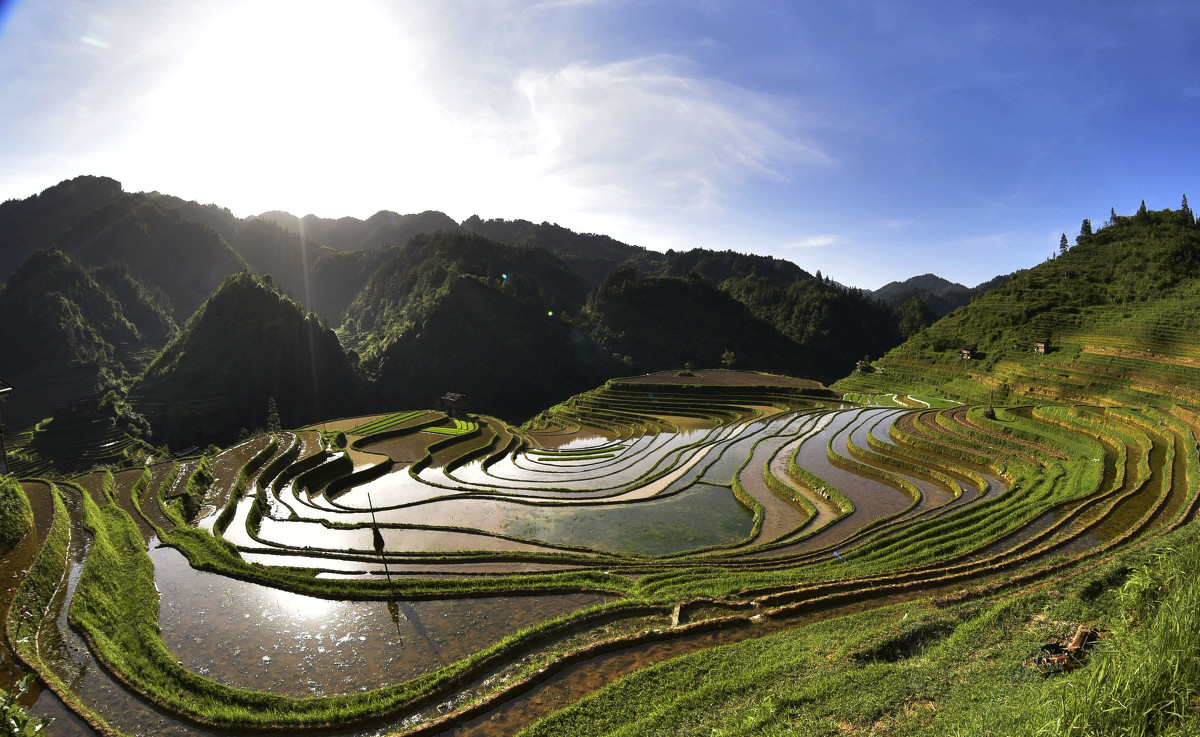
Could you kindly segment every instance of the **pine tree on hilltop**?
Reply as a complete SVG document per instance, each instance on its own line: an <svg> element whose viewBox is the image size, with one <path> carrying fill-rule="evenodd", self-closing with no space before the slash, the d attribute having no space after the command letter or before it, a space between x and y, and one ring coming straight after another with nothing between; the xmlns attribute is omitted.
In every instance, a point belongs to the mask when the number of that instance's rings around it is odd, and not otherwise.
<svg viewBox="0 0 1200 737"><path fill-rule="evenodd" d="M1086 243L1093 235L1092 225L1089 219L1084 218L1082 222L1080 234L1076 239L1076 245Z"/></svg>
<svg viewBox="0 0 1200 737"><path fill-rule="evenodd" d="M1068 251L1069 247L1069 243L1066 235L1063 233L1060 240L1059 249L1060 254L1064 254Z"/></svg>
<svg viewBox="0 0 1200 737"><path fill-rule="evenodd" d="M1186 218L1185 222L1190 226L1195 224L1195 218L1193 213L1189 206L1186 194L1184 194L1182 198L1181 210Z"/></svg>

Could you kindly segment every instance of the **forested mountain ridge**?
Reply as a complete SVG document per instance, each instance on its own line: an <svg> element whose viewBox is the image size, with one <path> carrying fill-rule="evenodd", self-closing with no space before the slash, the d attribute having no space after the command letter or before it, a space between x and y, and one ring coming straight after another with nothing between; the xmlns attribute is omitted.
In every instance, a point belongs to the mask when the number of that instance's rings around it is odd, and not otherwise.
<svg viewBox="0 0 1200 737"><path fill-rule="evenodd" d="M279 378L281 368L265 360L236 360L240 372L230 373L213 335L253 352L279 324L310 323L336 380L349 388L318 405L331 414L349 412L360 394L390 405L430 406L445 391L471 393L478 409L518 421L610 377L641 371L718 364L728 355L739 368L765 369L829 380L845 374L859 358L881 354L929 316L891 309L859 290L845 288L781 259L708 249L657 253L598 234L579 234L556 224L472 217L459 224L434 210L406 216L385 210L365 220L295 217L279 211L242 219L216 204L201 204L158 192L126 194L117 181L101 177L80 177L0 208L0 265L10 275L36 252L57 244L54 259L78 265L106 298L73 303L72 332L48 334L36 344L52 357L86 354L89 360L69 359L79 369L41 376L35 392L30 378L41 360L33 349L0 354L0 377L21 379L9 416L30 423L63 402L99 391L117 393L116 407L131 388L154 425L154 443L202 444L262 425L262 387L277 381L294 387L276 398L284 415L300 418L319 404L299 396L296 381ZM213 323L222 303L252 304L247 272L256 274L258 287L287 293L304 319L270 308L248 309L199 340L195 325ZM220 401L209 405L198 397L240 397L247 414ZM342 359L327 340L329 326L337 328ZM236 301L227 294L213 306L210 298L229 289L244 295ZM235 376L254 390L245 396L230 383ZM296 339L277 349L291 356ZM180 398L173 415L163 403ZM118 337L113 325L130 327Z"/></svg>
<svg viewBox="0 0 1200 737"><path fill-rule="evenodd" d="M334 249L354 251L367 250L390 244L402 244L418 234L458 230L459 224L442 212L432 211L405 215L385 210L377 213L364 221L353 217L331 219L308 215L301 218L282 211L271 211L260 214L259 219L274 223L285 229Z"/></svg>
<svg viewBox="0 0 1200 737"><path fill-rule="evenodd" d="M908 339L874 364L883 372L856 373L835 385L846 391L887 392L930 392L958 400L1006 402L1022 396L1063 401L1101 397L1115 404L1150 404L1200 398L1200 377L1194 357L1200 352L1200 311L1200 230L1187 203L1181 209L1150 212L1143 207L1133 216L1114 215L1095 232L1086 220L1074 247L1065 248L1054 258L1021 273ZM1047 353L1037 353L1037 342L1049 340ZM961 357L964 345L973 348L969 360Z"/></svg>

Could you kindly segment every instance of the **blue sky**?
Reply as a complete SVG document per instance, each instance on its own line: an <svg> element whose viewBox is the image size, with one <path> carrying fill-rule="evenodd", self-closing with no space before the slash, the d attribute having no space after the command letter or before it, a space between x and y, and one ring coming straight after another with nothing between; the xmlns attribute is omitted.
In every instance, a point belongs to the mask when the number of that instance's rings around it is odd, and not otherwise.
<svg viewBox="0 0 1200 737"><path fill-rule="evenodd" d="M241 216L273 209L332 217L439 209L460 220L472 215L546 220L657 249L727 248L782 257L851 285L868 288L929 271L970 285L1041 261L1057 249L1060 232L1073 237L1086 216L1099 226L1110 213L1178 206L1184 192L1199 203L1200 121L1200 4L1184 2L800 2L696 0L492 0L159 2L147 0L0 0L0 199L23 198L80 173L111 175L132 191L153 189L228 207Z"/></svg>

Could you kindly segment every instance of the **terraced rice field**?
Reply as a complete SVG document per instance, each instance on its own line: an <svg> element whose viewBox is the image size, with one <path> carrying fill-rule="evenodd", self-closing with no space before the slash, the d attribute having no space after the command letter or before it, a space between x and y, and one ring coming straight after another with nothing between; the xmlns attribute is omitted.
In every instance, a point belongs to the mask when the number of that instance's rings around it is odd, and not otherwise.
<svg viewBox="0 0 1200 737"><path fill-rule="evenodd" d="M34 710L59 717L49 733L71 734L86 722L101 733L189 735L276 727L351 734L508 734L548 712L528 699L586 660L590 676L583 693L657 660L807 624L817 619L921 596L943 605L1036 587L1094 568L1113 555L1174 530L1195 517L1199 476L1195 413L1178 405L1140 409L1029 405L1000 408L990 420L979 406L930 407L911 396L889 408L845 404L811 383L757 375L735 382L722 381L618 380L549 410L521 429L484 416L457 421L433 412L408 411L338 422L346 447L333 447L314 429L254 438L216 456L57 483L29 481L39 529L4 561L11 584L6 637L21 663L0 661L3 671L36 670L47 685ZM202 510L194 520L183 516L188 497Z"/></svg>

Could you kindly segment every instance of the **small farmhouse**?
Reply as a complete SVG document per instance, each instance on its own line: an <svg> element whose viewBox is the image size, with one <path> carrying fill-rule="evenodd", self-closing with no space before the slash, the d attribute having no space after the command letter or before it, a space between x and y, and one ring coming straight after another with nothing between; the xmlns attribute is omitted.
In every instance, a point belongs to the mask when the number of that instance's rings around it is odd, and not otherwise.
<svg viewBox="0 0 1200 737"><path fill-rule="evenodd" d="M961 358L964 360L971 360L976 352L977 348L974 344L969 344L967 345L963 345L960 351Z"/></svg>
<svg viewBox="0 0 1200 737"><path fill-rule="evenodd" d="M438 409L443 412L449 417L457 419L463 419L467 418L469 397L465 394L453 393L447 393L440 398L438 405Z"/></svg>
<svg viewBox="0 0 1200 737"><path fill-rule="evenodd" d="M1036 354L1044 355L1050 351L1050 338L1037 338L1034 342L1034 349Z"/></svg>

